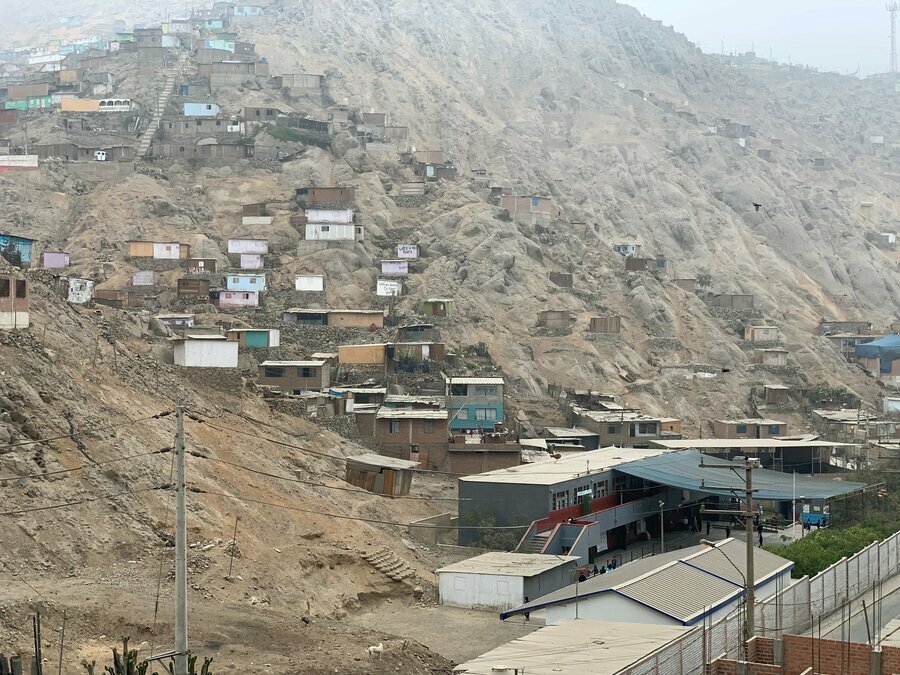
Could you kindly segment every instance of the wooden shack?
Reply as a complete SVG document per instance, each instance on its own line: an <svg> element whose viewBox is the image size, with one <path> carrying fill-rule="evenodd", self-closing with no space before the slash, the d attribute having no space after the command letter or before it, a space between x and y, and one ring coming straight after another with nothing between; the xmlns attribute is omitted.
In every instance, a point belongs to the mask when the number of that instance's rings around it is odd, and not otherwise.
<svg viewBox="0 0 900 675"><path fill-rule="evenodd" d="M418 462L393 458L373 453L348 457L346 461L346 481L351 484L373 493L388 496L404 496L409 494L412 479L413 469L418 466Z"/></svg>
<svg viewBox="0 0 900 675"><path fill-rule="evenodd" d="M621 333L621 317L617 315L611 315L609 316L593 317L590 319L589 332L596 333Z"/></svg>

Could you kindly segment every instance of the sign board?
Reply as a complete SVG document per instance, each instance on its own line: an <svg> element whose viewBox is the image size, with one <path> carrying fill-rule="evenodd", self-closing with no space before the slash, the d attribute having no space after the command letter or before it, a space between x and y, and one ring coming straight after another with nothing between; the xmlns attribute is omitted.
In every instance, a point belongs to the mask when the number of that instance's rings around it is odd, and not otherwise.
<svg viewBox="0 0 900 675"><path fill-rule="evenodd" d="M418 245L412 244L397 244L397 258L404 259L417 259L419 256L419 252Z"/></svg>
<svg viewBox="0 0 900 675"><path fill-rule="evenodd" d="M377 296L388 297L397 296L401 295L402 289L402 282L383 279L377 279L376 294Z"/></svg>

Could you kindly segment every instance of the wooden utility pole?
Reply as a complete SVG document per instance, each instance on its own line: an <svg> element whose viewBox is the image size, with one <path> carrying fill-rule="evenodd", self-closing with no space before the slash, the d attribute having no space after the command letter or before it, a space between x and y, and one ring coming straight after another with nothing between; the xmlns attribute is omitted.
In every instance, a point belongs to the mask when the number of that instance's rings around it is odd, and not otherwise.
<svg viewBox="0 0 900 675"><path fill-rule="evenodd" d="M176 529L175 535L176 555L175 583L176 587L175 630L175 668L174 675L188 675L187 666L188 638L187 613L187 538L186 533L185 464L184 409L179 405L176 409L176 422L177 426L175 450L176 454Z"/></svg>
<svg viewBox="0 0 900 675"><path fill-rule="evenodd" d="M753 522L754 514L752 472L754 468L759 468L760 463L757 457L734 457L735 462L722 464L711 464L701 461L700 467L732 470L738 475L737 470L744 469L745 473L744 481L745 509L729 510L713 510L701 509L701 513L728 515L743 515L745 519L746 547L746 574L743 579L745 586L745 609L744 636L745 650L747 642L755 635L755 608ZM702 485L705 489L720 490L726 490L733 493L740 490L729 486Z"/></svg>

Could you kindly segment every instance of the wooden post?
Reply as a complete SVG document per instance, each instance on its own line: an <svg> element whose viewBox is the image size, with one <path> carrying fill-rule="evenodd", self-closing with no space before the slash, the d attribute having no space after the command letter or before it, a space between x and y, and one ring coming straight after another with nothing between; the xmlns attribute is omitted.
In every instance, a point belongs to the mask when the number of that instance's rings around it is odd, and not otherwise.
<svg viewBox="0 0 900 675"><path fill-rule="evenodd" d="M230 579L232 578L233 564L236 546L236 536L239 518L240 517L236 516L235 521L232 543L230 558L229 572L227 578Z"/></svg>
<svg viewBox="0 0 900 675"><path fill-rule="evenodd" d="M65 634L67 615L67 610L64 610L61 631L61 637L59 654L59 658L58 675L62 675L63 662L64 648Z"/></svg>

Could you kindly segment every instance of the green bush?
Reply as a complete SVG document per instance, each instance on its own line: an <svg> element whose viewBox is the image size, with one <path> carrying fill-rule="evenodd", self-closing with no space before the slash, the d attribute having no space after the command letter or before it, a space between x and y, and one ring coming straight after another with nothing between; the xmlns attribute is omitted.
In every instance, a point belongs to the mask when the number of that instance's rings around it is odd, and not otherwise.
<svg viewBox="0 0 900 675"><path fill-rule="evenodd" d="M786 546L766 546L767 550L795 562L792 575L795 579L805 576L812 577L845 557L851 557L869 545L885 536L882 529L875 527L856 526L843 529L828 528L812 531L804 537Z"/></svg>

